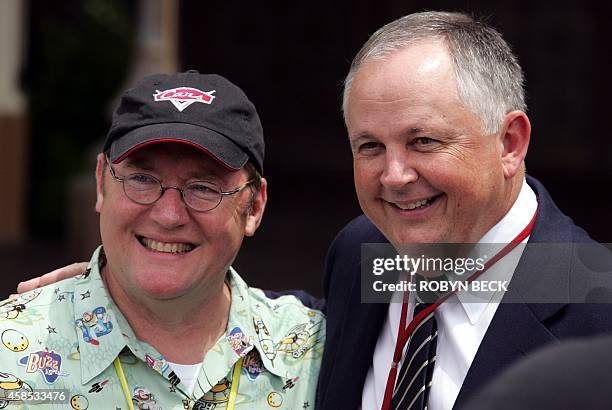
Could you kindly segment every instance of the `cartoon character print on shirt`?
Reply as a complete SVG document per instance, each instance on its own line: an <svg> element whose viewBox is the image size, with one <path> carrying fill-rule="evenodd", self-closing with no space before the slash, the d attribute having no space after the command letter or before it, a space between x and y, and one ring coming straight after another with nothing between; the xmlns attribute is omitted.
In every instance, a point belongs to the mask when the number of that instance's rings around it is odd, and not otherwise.
<svg viewBox="0 0 612 410"><path fill-rule="evenodd" d="M199 403L201 408L206 408L201 406L203 401L205 405L206 404L211 404L216 405L220 403L228 402L231 389L231 382L228 378L224 378L214 386L197 401L196 404Z"/></svg>
<svg viewBox="0 0 612 410"><path fill-rule="evenodd" d="M293 358L298 359L303 356L306 352L316 344L317 340L316 334L322 329L320 323L307 322L297 325L290 329L280 341L276 345L276 350L280 352L284 352L291 355Z"/></svg>
<svg viewBox="0 0 612 410"><path fill-rule="evenodd" d="M28 303L35 299L42 293L42 289L34 289L36 290L19 295L14 298L8 299L0 303L0 320L6 319L11 320L17 319L20 315L26 308Z"/></svg>
<svg viewBox="0 0 612 410"><path fill-rule="evenodd" d="M133 391L132 401L136 409L143 410L162 410L162 408L155 403L157 403L154 395L147 389L141 386L137 386Z"/></svg>
<svg viewBox="0 0 612 410"><path fill-rule="evenodd" d="M46 348L36 352L32 352L22 357L18 360L18 364L26 367L25 372L28 374L33 374L39 372L42 376L45 383L51 385L57 380L59 376L67 376L68 374L62 371L63 360L62 355L52 350L50 351Z"/></svg>
<svg viewBox="0 0 612 410"><path fill-rule="evenodd" d="M96 339L110 333L113 328L110 315L104 307L100 306L89 312L84 312L81 318L77 319L75 322L76 326L82 333L83 340L88 343L98 346L101 343Z"/></svg>
<svg viewBox="0 0 612 410"><path fill-rule="evenodd" d="M169 369L169 365L163 356L158 356L160 357L156 359L151 356L147 353L145 355L145 360L147 364L149 367L163 375Z"/></svg>
<svg viewBox="0 0 612 410"><path fill-rule="evenodd" d="M27 337L22 333L14 329L8 329L3 331L0 338L4 346L8 349L14 352L21 352L27 349L29 345L29 341Z"/></svg>
<svg viewBox="0 0 612 410"><path fill-rule="evenodd" d="M266 357L273 363L277 353L275 344L271 337L270 333L267 328L261 317L257 316L253 316L253 322L254 328L258 338L259 343Z"/></svg>
<svg viewBox="0 0 612 410"><path fill-rule="evenodd" d="M246 373L248 380L253 381L262 373L266 370L263 364L258 349L253 349L244 357L242 365L243 369Z"/></svg>
<svg viewBox="0 0 612 410"><path fill-rule="evenodd" d="M89 402L86 396L80 394L76 394L71 397L70 402L72 409L77 410L87 410L89 407Z"/></svg>
<svg viewBox="0 0 612 410"><path fill-rule="evenodd" d="M268 404L270 407L277 408L281 406L283 401L283 399L282 395L277 392L272 392L268 393L267 400Z"/></svg>
<svg viewBox="0 0 612 410"><path fill-rule="evenodd" d="M238 327L234 327L228 334L228 340L231 346L234 351L239 357L243 357L247 351L252 345L250 338Z"/></svg>
<svg viewBox="0 0 612 410"><path fill-rule="evenodd" d="M13 401L18 401L14 400L8 399L12 394L16 394L24 392L32 392L33 390L31 386L13 374L0 372L0 409L7 407Z"/></svg>

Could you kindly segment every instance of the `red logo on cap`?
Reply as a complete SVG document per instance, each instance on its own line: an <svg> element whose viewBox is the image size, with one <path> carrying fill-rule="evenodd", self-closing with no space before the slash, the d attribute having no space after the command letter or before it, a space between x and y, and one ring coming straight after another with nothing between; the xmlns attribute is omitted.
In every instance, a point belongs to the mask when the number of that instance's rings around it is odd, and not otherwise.
<svg viewBox="0 0 612 410"><path fill-rule="evenodd" d="M181 112L190 105L196 102L211 104L215 97L212 94L216 91L213 90L205 92L191 87L180 87L177 88L161 91L156 90L156 94L153 94L155 101L169 101Z"/></svg>

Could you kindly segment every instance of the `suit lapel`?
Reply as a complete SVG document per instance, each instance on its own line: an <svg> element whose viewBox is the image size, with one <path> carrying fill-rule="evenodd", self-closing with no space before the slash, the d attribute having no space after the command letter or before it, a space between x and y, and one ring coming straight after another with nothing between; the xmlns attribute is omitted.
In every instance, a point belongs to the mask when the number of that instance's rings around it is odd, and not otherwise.
<svg viewBox="0 0 612 410"><path fill-rule="evenodd" d="M480 346L453 407L455 409L460 409L470 397L502 371L506 367L537 347L555 341L556 339L525 304L517 303L509 303L507 304L500 304L492 322Z"/></svg>
<svg viewBox="0 0 612 410"><path fill-rule="evenodd" d="M568 303L525 303L539 301L559 301L562 295L569 295L572 244L566 243L542 248L526 247L512 278L510 288L496 312L467 374L453 408L460 409L469 398L508 366L535 349L558 340L548 329L545 321L564 308ZM549 195L537 181L528 177L528 181L538 196L539 210L535 225L529 240L529 244L561 242L560 237L569 242L566 238L571 238L571 224L556 224L567 218L557 209Z"/></svg>

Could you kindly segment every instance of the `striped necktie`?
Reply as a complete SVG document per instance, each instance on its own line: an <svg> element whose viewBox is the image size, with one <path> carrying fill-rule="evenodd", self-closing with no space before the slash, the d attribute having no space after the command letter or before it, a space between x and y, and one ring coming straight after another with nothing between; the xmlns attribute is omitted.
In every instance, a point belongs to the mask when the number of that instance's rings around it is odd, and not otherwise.
<svg viewBox="0 0 612 410"><path fill-rule="evenodd" d="M397 410L427 410L427 400L432 378L436 356L437 326L433 311L418 326L412 334L408 342L408 347L398 375L398 379L392 397L391 408ZM430 305L418 302L415 306L413 317Z"/></svg>

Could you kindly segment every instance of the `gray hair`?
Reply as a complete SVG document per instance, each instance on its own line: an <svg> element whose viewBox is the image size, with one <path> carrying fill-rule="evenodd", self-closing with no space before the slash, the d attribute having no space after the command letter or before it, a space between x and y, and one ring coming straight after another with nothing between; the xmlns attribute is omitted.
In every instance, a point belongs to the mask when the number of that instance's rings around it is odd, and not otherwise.
<svg viewBox="0 0 612 410"><path fill-rule="evenodd" d="M454 65L459 98L466 107L479 116L487 133L493 133L497 131L506 113L515 110L526 111L523 74L517 58L513 53L510 47L496 30L484 23L462 13L440 12L421 12L402 17L382 27L371 36L358 53L354 59L344 83L343 110L346 122L347 101L355 75L363 63L374 60L382 60L395 52L424 40L439 39L446 45Z"/></svg>

